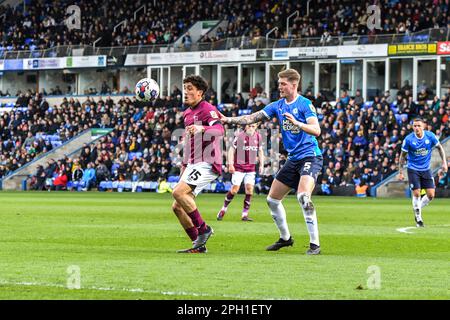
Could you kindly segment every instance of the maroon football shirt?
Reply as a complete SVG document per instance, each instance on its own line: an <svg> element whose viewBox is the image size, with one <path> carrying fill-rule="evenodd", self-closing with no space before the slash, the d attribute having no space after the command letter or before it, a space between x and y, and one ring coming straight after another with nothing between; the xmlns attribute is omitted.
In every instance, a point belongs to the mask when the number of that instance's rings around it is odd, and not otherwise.
<svg viewBox="0 0 450 320"><path fill-rule="evenodd" d="M207 127L215 126L215 128L209 128L202 134L199 133L195 135L187 135L184 152L184 164L192 164L202 162L210 163L213 167L213 171L220 175L222 172L222 150L221 146L224 130L219 118L217 110L214 106L203 100L197 106L186 109L183 114L185 127L192 125L201 125Z"/></svg>
<svg viewBox="0 0 450 320"><path fill-rule="evenodd" d="M251 136L244 132L240 132L235 138L233 142L233 147L235 148L234 163L235 170L241 172L256 172L256 162L259 148L261 144L261 136L257 131Z"/></svg>

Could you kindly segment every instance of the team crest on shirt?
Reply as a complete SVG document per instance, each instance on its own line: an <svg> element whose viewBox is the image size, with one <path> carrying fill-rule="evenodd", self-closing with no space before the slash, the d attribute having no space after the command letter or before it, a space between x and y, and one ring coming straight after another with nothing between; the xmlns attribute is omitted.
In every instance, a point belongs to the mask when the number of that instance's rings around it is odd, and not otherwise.
<svg viewBox="0 0 450 320"><path fill-rule="evenodd" d="M216 112L214 111L210 111L210 113L211 117L216 119L219 118Z"/></svg>
<svg viewBox="0 0 450 320"><path fill-rule="evenodd" d="M316 111L315 107L311 104L309 104L309 108L310 108L312 112L316 113Z"/></svg>
<svg viewBox="0 0 450 320"><path fill-rule="evenodd" d="M425 139L425 143L428 144L431 142L427 139L426 141Z"/></svg>
<svg viewBox="0 0 450 320"><path fill-rule="evenodd" d="M296 108L294 109L293 110L293 114L297 115L298 113L298 109Z"/></svg>

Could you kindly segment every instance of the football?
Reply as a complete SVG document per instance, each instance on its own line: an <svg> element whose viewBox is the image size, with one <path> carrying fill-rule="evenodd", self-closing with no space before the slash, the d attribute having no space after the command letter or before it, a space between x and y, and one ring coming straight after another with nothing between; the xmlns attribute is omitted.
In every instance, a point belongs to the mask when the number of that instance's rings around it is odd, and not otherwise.
<svg viewBox="0 0 450 320"><path fill-rule="evenodd" d="M140 80L136 83L135 90L135 95L137 100L142 101L151 101L155 99L159 96L159 91L160 89L158 83L154 80L150 78L144 78Z"/></svg>

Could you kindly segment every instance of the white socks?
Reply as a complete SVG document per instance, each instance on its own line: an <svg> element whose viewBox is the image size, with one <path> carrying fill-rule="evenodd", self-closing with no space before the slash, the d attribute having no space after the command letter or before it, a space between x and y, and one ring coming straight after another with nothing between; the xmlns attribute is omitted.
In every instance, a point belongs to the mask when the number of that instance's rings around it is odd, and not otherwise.
<svg viewBox="0 0 450 320"><path fill-rule="evenodd" d="M310 197L307 193L297 193L297 198L302 208L306 224L310 237L310 242L320 247L319 236L318 225L316 211Z"/></svg>
<svg viewBox="0 0 450 320"><path fill-rule="evenodd" d="M280 233L280 238L284 240L288 240L291 236L288 227L286 217L286 213L284 207L281 202L281 200L274 199L269 196L267 196L267 203L270 209L272 217L278 228Z"/></svg>
<svg viewBox="0 0 450 320"><path fill-rule="evenodd" d="M428 195L426 195L422 198L421 203L421 208L422 208L426 206L430 203L431 200L426 196Z"/></svg>
<svg viewBox="0 0 450 320"><path fill-rule="evenodd" d="M422 221L421 213L422 205L422 199L419 197L421 196L417 197L412 196L412 201L414 213L417 221Z"/></svg>

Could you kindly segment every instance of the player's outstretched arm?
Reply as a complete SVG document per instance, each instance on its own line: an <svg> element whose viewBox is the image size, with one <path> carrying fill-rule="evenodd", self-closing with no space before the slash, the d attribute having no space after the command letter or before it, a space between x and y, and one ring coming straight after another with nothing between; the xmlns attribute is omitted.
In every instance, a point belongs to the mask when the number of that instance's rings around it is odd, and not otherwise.
<svg viewBox="0 0 450 320"><path fill-rule="evenodd" d="M407 154L408 153L402 150L399 157L399 161L398 165L399 169L399 179L402 180L404 179L403 170L404 166L405 158Z"/></svg>
<svg viewBox="0 0 450 320"><path fill-rule="evenodd" d="M442 160L442 169L444 173L448 171L448 166L446 158L445 151L442 145L440 144L438 144L437 148L439 153Z"/></svg>
<svg viewBox="0 0 450 320"><path fill-rule="evenodd" d="M221 121L224 123L233 124L244 125L251 124L262 121L262 120L267 119L266 115L263 111L259 111L252 114L238 117L226 117L222 115L221 116Z"/></svg>

